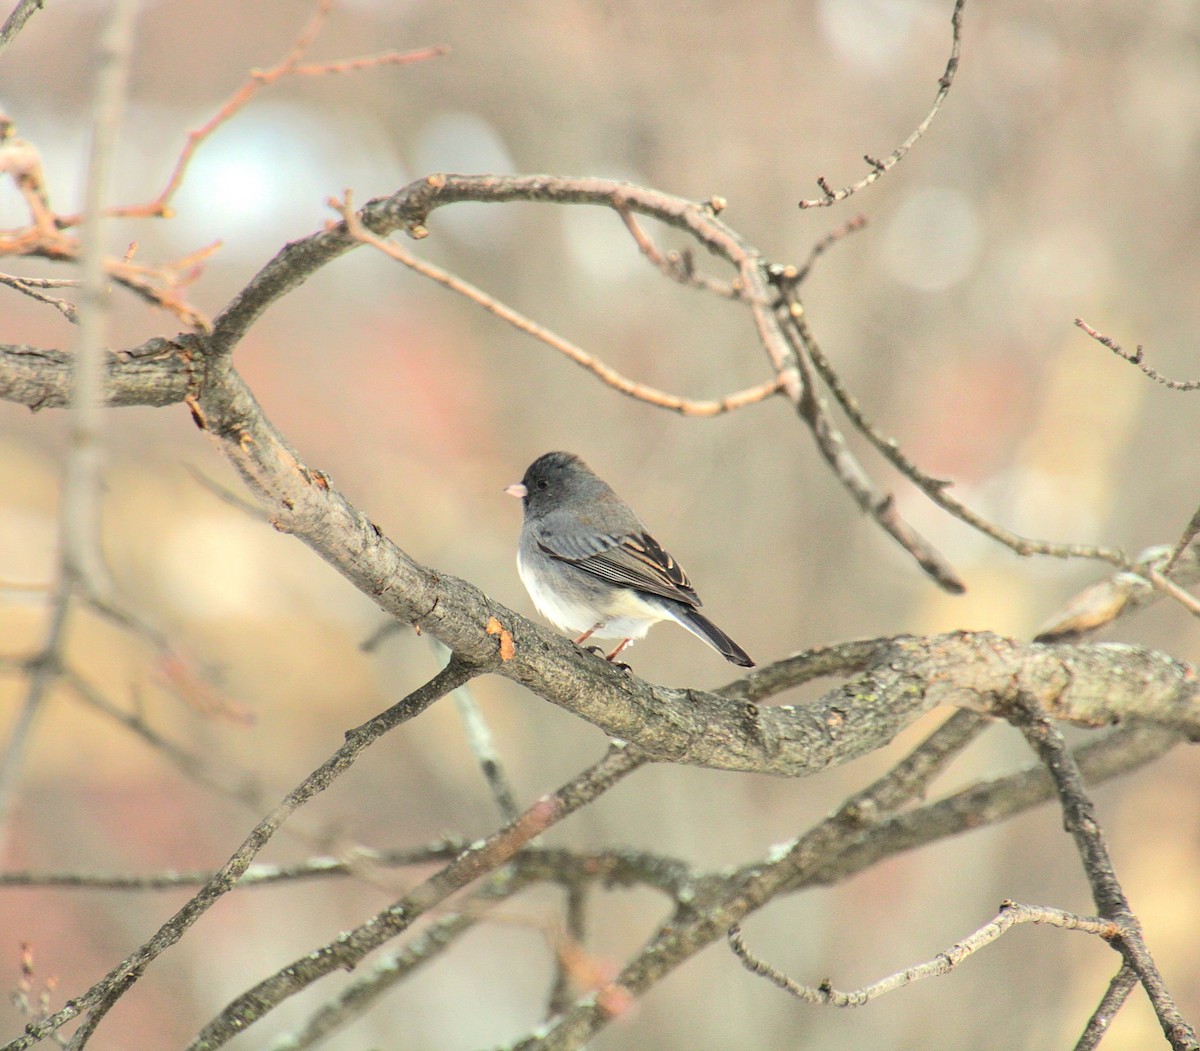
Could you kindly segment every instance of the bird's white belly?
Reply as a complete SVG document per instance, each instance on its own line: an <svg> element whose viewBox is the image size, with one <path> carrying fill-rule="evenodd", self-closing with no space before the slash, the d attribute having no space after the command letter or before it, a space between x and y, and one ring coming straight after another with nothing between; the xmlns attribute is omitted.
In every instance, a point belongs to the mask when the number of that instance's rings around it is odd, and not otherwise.
<svg viewBox="0 0 1200 1051"><path fill-rule="evenodd" d="M602 621L595 609L583 602L560 594L546 587L529 572L519 553L517 559L518 573L537 610L556 627L576 635L591 631L594 639L641 639L656 622L669 618L660 608L645 601L630 588L614 589Z"/></svg>

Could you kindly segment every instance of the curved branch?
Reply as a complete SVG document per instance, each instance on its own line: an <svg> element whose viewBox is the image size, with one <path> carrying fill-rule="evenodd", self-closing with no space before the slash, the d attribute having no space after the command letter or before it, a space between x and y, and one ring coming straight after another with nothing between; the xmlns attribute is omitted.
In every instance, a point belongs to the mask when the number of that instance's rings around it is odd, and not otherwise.
<svg viewBox="0 0 1200 1051"><path fill-rule="evenodd" d="M0 52L16 37L30 17L37 11L44 7L45 0L20 0L0 28Z"/></svg>
<svg viewBox="0 0 1200 1051"><path fill-rule="evenodd" d="M390 541L319 472L309 469L271 424L236 371L208 375L191 403L195 415L260 499L276 528L300 538L389 614L427 630L465 659L484 665L495 659L498 642L483 629L493 617L512 632L517 654L501 664L500 672L618 737L638 744L657 758L719 768L801 776L878 748L924 711L943 703L987 710L1016 683L1054 709L1056 716L1091 723L1133 716L1196 732L1188 704L1196 689L1188 666L1142 649L1105 647L1030 646L984 634L879 641L851 666L870 669L812 706L762 708L713 695L652 686L629 676L487 598L469 583L423 566ZM129 404L177 400L193 386L199 336L157 342L108 358L109 403ZM8 362L35 364L25 375L9 376L7 391L28 404L57 404L70 393L68 356L8 347ZM763 668L747 678L747 697L766 696L792 684L774 668ZM145 381L159 366L171 371L172 387L168 393ZM286 281L296 274L291 262L278 264L275 275ZM1110 698L1109 710L1097 715L1091 702L1101 695Z"/></svg>
<svg viewBox="0 0 1200 1051"><path fill-rule="evenodd" d="M758 385L716 401L696 402L642 386L616 374L582 349L552 338L553 345L621 391L684 414L710 416L760 401L779 391L786 395L836 470L836 476L859 504L914 557L939 585L954 593L964 588L957 575L940 554L899 516L893 503L876 493L864 469L826 420L803 375L811 366L801 360L777 314L783 295L771 282L784 273L794 288L800 270L771 268L762 254L718 218L719 200L697 202L614 180L552 176L436 175L414 182L392 196L368 202L353 221L378 239L402 228L417 239L429 233L424 225L435 208L458 202L497 203L524 201L557 204L586 204L611 208L628 221L637 212L683 230L738 271L731 287L751 309L756 332L771 364L771 377ZM362 242L345 220L284 247L232 300L214 322L209 336L198 343L209 378L221 377L230 367L230 354L264 311L325 265ZM521 327L542 339L550 335L523 318ZM505 318L517 324L517 314L505 306Z"/></svg>
<svg viewBox="0 0 1200 1051"><path fill-rule="evenodd" d="M1081 318L1075 318L1074 324L1095 340L1121 358L1134 365L1149 378L1169 389L1186 392L1200 389L1200 380L1183 380L1171 379L1145 363L1143 346L1139 344L1134 352L1127 351L1112 338L1101 333Z"/></svg>
<svg viewBox="0 0 1200 1051"><path fill-rule="evenodd" d="M642 682L488 598L466 581L426 568L390 541L321 474L307 467L273 427L235 371L230 370L206 387L197 403L198 418L267 509L276 528L301 539L386 612L433 635L463 659L479 665L498 664L497 671L615 736L638 745L657 759L725 769L802 776L881 747L920 714L942 704L988 712L1018 689L1048 705L1056 717L1094 726L1134 716L1195 733L1199 715L1190 704L1198 688L1190 666L1133 646L1029 646L986 633L880 640L866 671L812 705L762 708L697 691L670 689ZM496 661L499 641L485 631L493 618L511 633L516 649L511 659ZM766 676L776 691L789 685L769 668L748 675L751 684Z"/></svg>
<svg viewBox="0 0 1200 1051"><path fill-rule="evenodd" d="M331 202L341 214L355 239L369 245L405 266L447 288L462 295L518 329L543 342L598 377L601 381L628 396L686 416L710 418L759 402L779 392L781 385L778 380L771 380L714 400L693 400L656 389L630 379L592 354L489 295L479 288L436 265L419 259L404 250L395 242L377 237L364 228L353 211L348 193L345 203Z"/></svg>
<svg viewBox="0 0 1200 1051"><path fill-rule="evenodd" d="M950 55L944 72L939 81L939 88L930 111L904 142L882 162L868 155L863 157L873 170L858 182L834 192L822 178L817 180L823 194L822 198L799 201L799 208L828 207L845 199L870 185L898 163L925 133L945 100L958 68L961 44L962 14L965 0L956 0L952 15L952 42Z"/></svg>
<svg viewBox="0 0 1200 1051"><path fill-rule="evenodd" d="M925 963L912 966L860 988L847 991L835 989L827 980L819 986L806 986L787 976L749 950L745 944L741 927L735 923L727 932L727 939L733 953L750 972L765 979L796 998L808 1003L846 1008L864 1006L872 1000L924 979L947 974L972 955L994 942L1015 926L1029 923L1046 924L1069 930L1077 930L1107 939L1116 938L1121 932L1119 925L1108 919L1083 916L1044 906L1031 906L1005 900L992 920Z"/></svg>

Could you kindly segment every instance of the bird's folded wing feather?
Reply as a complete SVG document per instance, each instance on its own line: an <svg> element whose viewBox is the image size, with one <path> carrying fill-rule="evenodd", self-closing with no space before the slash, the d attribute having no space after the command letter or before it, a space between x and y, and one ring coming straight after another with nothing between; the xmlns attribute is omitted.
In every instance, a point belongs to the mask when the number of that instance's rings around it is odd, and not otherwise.
<svg viewBox="0 0 1200 1051"><path fill-rule="evenodd" d="M649 534L566 536L547 531L537 536L538 546L551 557L571 564L611 583L684 603L697 608L702 604L685 573L675 560Z"/></svg>

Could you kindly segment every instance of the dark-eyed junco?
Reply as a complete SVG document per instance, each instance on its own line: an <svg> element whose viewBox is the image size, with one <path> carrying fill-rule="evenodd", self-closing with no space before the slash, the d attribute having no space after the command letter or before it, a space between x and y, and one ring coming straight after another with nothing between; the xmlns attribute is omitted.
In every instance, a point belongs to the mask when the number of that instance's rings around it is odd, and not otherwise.
<svg viewBox="0 0 1200 1051"><path fill-rule="evenodd" d="M575 454L550 451L532 462L521 482L507 487L504 492L523 499L524 519L517 558L520 577L538 610L559 628L578 634L578 644L589 638L622 640L607 658L612 661L630 642L642 638L655 623L670 618L705 641L731 662L749 668L755 663L734 641L697 611L702 603L681 567L654 539L631 508Z"/></svg>

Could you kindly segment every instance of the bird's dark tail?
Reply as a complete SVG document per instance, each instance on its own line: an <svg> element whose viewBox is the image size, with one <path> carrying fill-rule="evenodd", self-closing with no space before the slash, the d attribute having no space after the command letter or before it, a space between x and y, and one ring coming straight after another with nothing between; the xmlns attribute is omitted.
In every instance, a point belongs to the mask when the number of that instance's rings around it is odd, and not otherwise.
<svg viewBox="0 0 1200 1051"><path fill-rule="evenodd" d="M730 662L745 667L754 667L754 662L742 648L714 624L694 609L689 607L672 610L674 619L682 626L709 644Z"/></svg>

